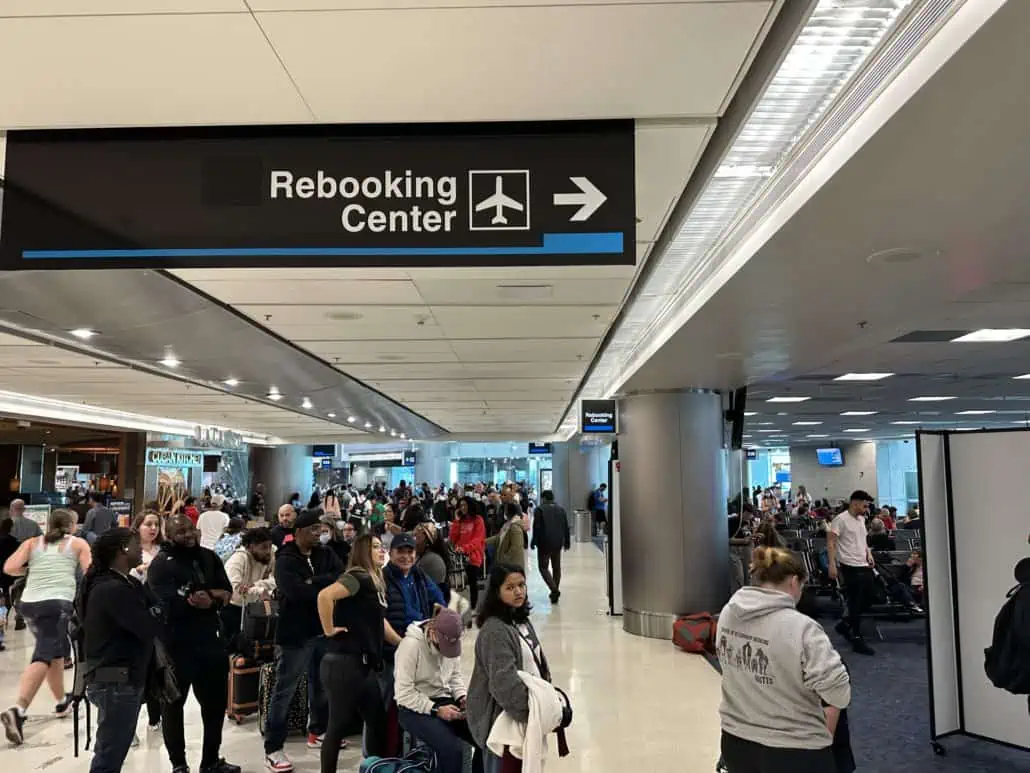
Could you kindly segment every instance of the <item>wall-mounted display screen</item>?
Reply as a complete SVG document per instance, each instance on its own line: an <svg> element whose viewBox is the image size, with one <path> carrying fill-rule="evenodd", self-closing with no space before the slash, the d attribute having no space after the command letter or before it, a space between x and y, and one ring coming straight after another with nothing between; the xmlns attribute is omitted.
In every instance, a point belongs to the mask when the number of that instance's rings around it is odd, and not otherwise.
<svg viewBox="0 0 1030 773"><path fill-rule="evenodd" d="M844 459L841 449L837 448L825 448L821 449L817 449L817 460L820 465L829 467L836 466L844 466Z"/></svg>
<svg viewBox="0 0 1030 773"><path fill-rule="evenodd" d="M327 444L323 445L312 445L312 457L329 457L331 458L335 456L335 445L331 444Z"/></svg>
<svg viewBox="0 0 1030 773"><path fill-rule="evenodd" d="M533 455L544 455L552 453L552 443L529 443L528 448L528 454Z"/></svg>

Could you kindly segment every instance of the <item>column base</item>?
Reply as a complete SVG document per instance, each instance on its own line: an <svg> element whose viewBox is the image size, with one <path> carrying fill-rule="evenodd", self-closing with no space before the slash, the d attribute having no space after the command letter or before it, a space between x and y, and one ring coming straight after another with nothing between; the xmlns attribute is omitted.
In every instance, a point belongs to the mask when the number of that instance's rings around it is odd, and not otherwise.
<svg viewBox="0 0 1030 773"><path fill-rule="evenodd" d="M624 631L634 635L650 638L668 640L673 639L673 625L677 619L675 615L663 613L635 610L624 606L622 617Z"/></svg>

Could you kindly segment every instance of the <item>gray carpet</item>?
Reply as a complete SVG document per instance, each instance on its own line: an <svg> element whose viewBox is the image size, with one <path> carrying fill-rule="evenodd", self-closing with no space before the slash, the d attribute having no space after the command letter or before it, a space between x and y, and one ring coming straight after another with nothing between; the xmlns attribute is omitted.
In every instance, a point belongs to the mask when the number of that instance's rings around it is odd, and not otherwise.
<svg viewBox="0 0 1030 773"><path fill-rule="evenodd" d="M886 641L879 642L870 637L870 642L877 650L877 656L865 657L852 653L849 646L832 629L832 618L823 618L822 622L847 662L853 680L853 698L849 716L853 748L860 773L1028 773L1030 769L1030 753L1013 750L987 742L957 737L941 741L949 754L945 757L935 756L930 745L929 704L925 622L883 622L880 627Z"/></svg>

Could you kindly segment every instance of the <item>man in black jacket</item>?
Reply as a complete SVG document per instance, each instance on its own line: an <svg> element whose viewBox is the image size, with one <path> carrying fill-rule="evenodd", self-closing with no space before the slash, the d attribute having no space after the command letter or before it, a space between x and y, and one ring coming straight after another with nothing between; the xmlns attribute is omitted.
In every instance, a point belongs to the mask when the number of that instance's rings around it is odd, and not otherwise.
<svg viewBox="0 0 1030 773"><path fill-rule="evenodd" d="M337 581L344 568L332 549L319 544L321 509L303 510L296 519L293 540L284 545L275 556L275 576L280 605L277 635L276 684L269 704L264 743L267 769L273 773L286 773L293 770L293 764L283 750L287 734L288 709L303 673L308 675L309 722L307 743L309 748L320 748L327 726L328 703L322 688L319 672L326 645L318 615L317 598L320 591Z"/></svg>
<svg viewBox="0 0 1030 773"><path fill-rule="evenodd" d="M561 567L561 558L563 550L569 550L571 546L571 537L566 510L555 504L553 492L548 490L541 493L541 507L535 511L532 532L531 549L538 549L538 565L541 576L550 590L550 602L557 603L560 597Z"/></svg>
<svg viewBox="0 0 1030 773"><path fill-rule="evenodd" d="M141 562L140 546L129 529L115 527L99 537L93 547L93 563L83 582L77 605L78 618L83 622L86 696L97 708L100 716L90 773L119 773L132 742L144 694L148 671L154 650L154 639L159 629L159 620L152 612L145 588L128 573Z"/></svg>
<svg viewBox="0 0 1030 773"><path fill-rule="evenodd" d="M227 701L228 667L218 610L231 600L232 587L220 559L214 551L198 546L196 527L186 516L172 516L165 525L168 541L150 565L147 576L148 584L162 606L166 622L160 635L173 662L181 699L175 703L162 705L162 722L164 741L174 773L190 773L186 758L183 709L190 687L200 705L204 732L200 773L240 773L240 767L229 764L219 756Z"/></svg>

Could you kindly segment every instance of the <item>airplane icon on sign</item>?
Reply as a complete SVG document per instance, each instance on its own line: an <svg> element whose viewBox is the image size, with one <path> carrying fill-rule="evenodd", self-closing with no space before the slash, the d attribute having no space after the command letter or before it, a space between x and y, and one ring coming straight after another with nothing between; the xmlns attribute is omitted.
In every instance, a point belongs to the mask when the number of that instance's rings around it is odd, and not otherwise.
<svg viewBox="0 0 1030 773"><path fill-rule="evenodd" d="M494 214L490 221L492 225L508 225L508 220L504 213L505 208L520 212L524 212L524 205L503 192L503 178L499 174L495 179L495 193L477 204L474 211L479 212L494 209Z"/></svg>

